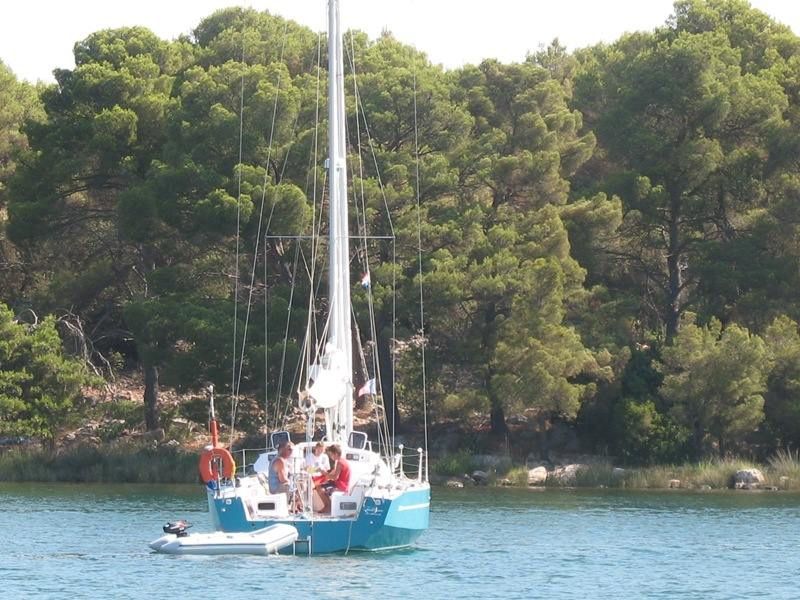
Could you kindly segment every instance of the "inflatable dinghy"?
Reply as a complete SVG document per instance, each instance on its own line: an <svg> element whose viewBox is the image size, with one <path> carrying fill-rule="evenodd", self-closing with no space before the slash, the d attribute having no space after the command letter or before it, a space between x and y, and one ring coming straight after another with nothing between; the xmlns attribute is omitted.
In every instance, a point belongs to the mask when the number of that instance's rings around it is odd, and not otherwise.
<svg viewBox="0 0 800 600"><path fill-rule="evenodd" d="M186 555L208 555L241 554L264 555L272 554L294 543L298 536L298 531L289 524L277 524L250 532L227 533L219 531L211 533L200 533L190 534L185 531L192 525L184 521L179 521L163 526L165 535L150 543L149 547L159 553Z"/></svg>

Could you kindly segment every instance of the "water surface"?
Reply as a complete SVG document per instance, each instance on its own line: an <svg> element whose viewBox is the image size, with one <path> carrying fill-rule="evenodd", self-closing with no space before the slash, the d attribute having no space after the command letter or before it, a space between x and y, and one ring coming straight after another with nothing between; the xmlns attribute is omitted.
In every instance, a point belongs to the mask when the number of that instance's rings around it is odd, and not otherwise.
<svg viewBox="0 0 800 600"><path fill-rule="evenodd" d="M784 493L714 492L535 491L482 488L459 490L434 489L430 529L414 549L398 552L305 558L229 556L196 557L157 555L146 544L160 535L160 526L169 519L188 518L200 532L211 528L202 489L196 486L159 486L0 484L0 580L8 598L272 598L569 598L800 598L800 495Z"/></svg>

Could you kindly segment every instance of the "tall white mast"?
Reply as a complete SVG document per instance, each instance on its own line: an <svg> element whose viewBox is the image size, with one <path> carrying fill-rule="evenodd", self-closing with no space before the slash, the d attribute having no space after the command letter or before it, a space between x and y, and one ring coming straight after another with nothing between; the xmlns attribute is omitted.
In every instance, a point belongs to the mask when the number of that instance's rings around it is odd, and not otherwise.
<svg viewBox="0 0 800 600"><path fill-rule="evenodd" d="M343 52L338 0L329 0L328 72L329 76L329 193L330 204L329 225L329 272L330 334L328 340L332 350L331 354L346 380L346 392L336 407L328 411L329 435L334 441L346 442L352 429L353 416L352 355L349 259L349 239L347 190Z"/></svg>

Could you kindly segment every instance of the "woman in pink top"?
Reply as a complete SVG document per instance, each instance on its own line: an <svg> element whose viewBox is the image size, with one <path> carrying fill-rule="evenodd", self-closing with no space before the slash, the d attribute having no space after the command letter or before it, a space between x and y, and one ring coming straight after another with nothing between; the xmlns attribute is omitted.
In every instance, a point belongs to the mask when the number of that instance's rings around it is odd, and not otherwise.
<svg viewBox="0 0 800 600"><path fill-rule="evenodd" d="M324 505L322 512L327 513L331 511L331 500L330 495L335 491L348 492L350 483L350 465L342 455L341 449L337 444L333 444L326 449L326 453L334 465L332 469L325 474L325 480L317 486Z"/></svg>

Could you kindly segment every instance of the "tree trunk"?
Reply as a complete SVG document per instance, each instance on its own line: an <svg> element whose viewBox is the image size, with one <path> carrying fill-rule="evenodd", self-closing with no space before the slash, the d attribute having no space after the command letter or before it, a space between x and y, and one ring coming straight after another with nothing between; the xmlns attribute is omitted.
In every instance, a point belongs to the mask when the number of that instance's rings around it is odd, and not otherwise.
<svg viewBox="0 0 800 600"><path fill-rule="evenodd" d="M509 431L505 420L504 409L501 403L492 396L492 404L490 414L491 434L498 438L507 436Z"/></svg>
<svg viewBox="0 0 800 600"><path fill-rule="evenodd" d="M705 430L699 422L695 422L693 426L692 437L692 448L694 455L694 459L698 460L702 458L704 449Z"/></svg>
<svg viewBox="0 0 800 600"><path fill-rule="evenodd" d="M683 275L681 261L681 244L679 224L681 212L681 200L679 191L671 193L669 223L669 234L667 260L668 280L667 299L665 311L666 340L669 345L678 333L680 318L683 309L681 298L683 283Z"/></svg>
<svg viewBox="0 0 800 600"><path fill-rule="evenodd" d="M145 361L143 366L145 391L144 392L145 424L148 431L156 430L160 427L158 400L158 370L156 366L148 361Z"/></svg>
<svg viewBox="0 0 800 600"><path fill-rule="evenodd" d="M495 328L496 312L496 306L490 302L484 313L484 327L482 339L482 343L486 366L484 385L490 404L490 418L491 434L497 438L507 438L508 429L505 419L504 408L502 400L497 394L493 386L493 381L494 370L491 364L496 348Z"/></svg>

